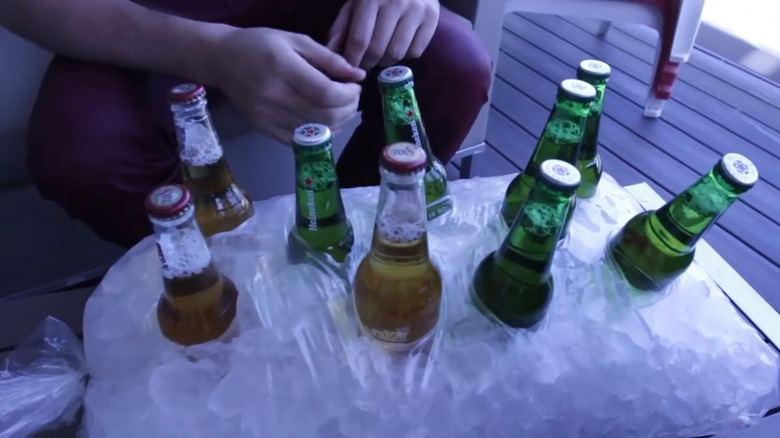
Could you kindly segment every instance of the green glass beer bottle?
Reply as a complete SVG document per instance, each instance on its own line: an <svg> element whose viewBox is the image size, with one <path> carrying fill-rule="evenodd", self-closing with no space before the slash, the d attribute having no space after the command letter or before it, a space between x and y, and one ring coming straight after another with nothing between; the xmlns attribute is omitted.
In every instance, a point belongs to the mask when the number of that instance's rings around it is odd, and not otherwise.
<svg viewBox="0 0 780 438"><path fill-rule="evenodd" d="M414 90L414 83L413 74L410 68L403 66L393 66L380 71L378 81L382 97L384 117L385 140L387 145L402 142L414 143L426 153L427 159L424 181L426 200L427 220L433 220L453 210L453 204L448 185L448 180L444 166L433 154L423 123Z"/></svg>
<svg viewBox="0 0 780 438"><path fill-rule="evenodd" d="M298 261L307 247L319 253L329 254L337 263L343 263L351 251L354 243L353 227L346 215L336 174L332 149L331 129L324 125L311 123L302 125L295 130L292 141L295 158L296 184L296 202L295 225L289 241L293 260Z"/></svg>
<svg viewBox="0 0 780 438"><path fill-rule="evenodd" d="M492 320L513 328L534 328L545 318L553 293L553 282L551 267L559 236L563 232L570 203L580 182L581 176L574 165L557 159L549 159L540 164L539 177L513 223L511 230L499 248L484 258L473 274L470 292L472 301L481 312Z"/></svg>
<svg viewBox="0 0 780 438"><path fill-rule="evenodd" d="M737 199L742 194L748 191L758 181L758 171L754 164L744 156L734 153L730 153L723 156L711 170L683 192L659 209L639 213L627 222L608 244L607 252L608 258L625 277L629 284L642 291L662 291L687 269L694 258L696 243Z"/></svg>
<svg viewBox="0 0 780 438"><path fill-rule="evenodd" d="M501 206L500 213L505 225L511 227L516 215L528 197L533 188L538 175L538 169L541 163L549 159L558 159L576 166L580 147L590 107L596 96L596 91L593 86L577 79L566 79L561 82L559 86L555 105L551 111L542 134L537 143L534 151L524 169L510 182ZM570 203L567 218L559 238L564 239L568 227L568 223L576 206L576 197L572 197Z"/></svg>
<svg viewBox="0 0 780 438"><path fill-rule="evenodd" d="M602 160L598 152L599 129L605 93L611 72L611 66L599 60L584 60L578 65L577 78L590 84L595 88L597 94L592 105L587 120L577 165L582 177L581 183L576 196L585 199L594 196L597 190L603 170Z"/></svg>

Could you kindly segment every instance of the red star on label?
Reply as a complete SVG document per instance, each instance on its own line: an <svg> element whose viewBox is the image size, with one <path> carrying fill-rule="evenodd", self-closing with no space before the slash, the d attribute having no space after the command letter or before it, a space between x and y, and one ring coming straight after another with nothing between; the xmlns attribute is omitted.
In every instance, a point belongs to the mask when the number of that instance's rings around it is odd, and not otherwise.
<svg viewBox="0 0 780 438"><path fill-rule="evenodd" d="M307 186L311 186L313 181L312 180L311 178L307 178L305 181L305 183Z"/></svg>
<svg viewBox="0 0 780 438"><path fill-rule="evenodd" d="M410 110L407 112L407 116L411 118L412 116L413 118L414 114L413 110Z"/></svg>

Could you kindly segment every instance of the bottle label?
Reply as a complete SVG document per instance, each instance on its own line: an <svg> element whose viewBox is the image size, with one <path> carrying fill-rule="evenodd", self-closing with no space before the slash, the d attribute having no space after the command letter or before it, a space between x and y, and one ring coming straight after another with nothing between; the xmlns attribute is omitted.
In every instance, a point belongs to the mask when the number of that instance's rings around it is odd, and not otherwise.
<svg viewBox="0 0 780 438"><path fill-rule="evenodd" d="M366 328L370 336L381 341L392 343L407 343L408 337L410 331L408 327L403 327L393 330L383 330L372 328Z"/></svg>
<svg viewBox="0 0 780 438"><path fill-rule="evenodd" d="M307 222L306 228L311 231L316 231L319 227L317 202L316 195L320 192L333 188L337 180L336 173L334 167L331 163L324 161L302 162L298 172L298 185L305 195L306 218ZM332 205L331 208L336 208L336 205ZM322 214L327 212L318 212Z"/></svg>
<svg viewBox="0 0 780 438"><path fill-rule="evenodd" d="M158 258L160 262L161 268L163 272L169 271L169 269L164 256L162 248L159 242L156 241L155 244L157 250Z"/></svg>
<svg viewBox="0 0 780 438"><path fill-rule="evenodd" d="M554 235L558 230L562 222L559 214L552 207L542 204L528 203L521 212L520 226L528 233L542 237L548 237Z"/></svg>
<svg viewBox="0 0 780 438"><path fill-rule="evenodd" d="M707 217L713 217L717 215L728 207L730 201L724 193L719 190L713 190L703 185L696 185L689 190L689 196L688 203L691 208L700 214Z"/></svg>
<svg viewBox="0 0 780 438"><path fill-rule="evenodd" d="M545 136L557 144L574 144L580 142L583 134L581 126L571 120L559 119L554 119L549 122L545 128Z"/></svg>
<svg viewBox="0 0 780 438"><path fill-rule="evenodd" d="M437 218L445 214L453 209L453 204L452 199L450 195L447 195L433 202L429 203L427 206L427 220L432 220Z"/></svg>

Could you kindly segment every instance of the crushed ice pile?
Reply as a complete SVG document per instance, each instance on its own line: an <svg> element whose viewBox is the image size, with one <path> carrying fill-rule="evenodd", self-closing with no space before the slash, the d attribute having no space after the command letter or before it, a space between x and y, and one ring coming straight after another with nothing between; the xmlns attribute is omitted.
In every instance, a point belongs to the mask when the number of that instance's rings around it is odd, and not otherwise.
<svg viewBox="0 0 780 438"><path fill-rule="evenodd" d="M772 405L778 374L778 356L745 321L699 266L694 265L668 292L649 299L633 294L603 261L603 249L609 235L642 208L606 174L596 197L580 202L568 237L554 261L555 293L546 325L538 333L511 332L491 327L467 301L467 284L478 261L498 246L507 231L498 225L498 206L511 176L454 181L451 186L457 209L442 223L429 226L432 255L445 279L444 323L429 350L407 357L390 357L358 334L348 286L357 264L369 248L377 194L377 188L346 189L342 194L356 234L355 251L342 272L319 262L289 265L284 244L292 219L294 197L283 196L258 203L255 217L239 230L214 238L211 248L219 267L236 282L241 294L238 336L229 343L201 345L182 351L163 340L156 325L154 306L162 290L158 260L149 237L130 251L111 270L87 304L83 337L91 378L86 396L86 426L91 436L302 437L554 436L559 437L616 436L696 436L736 429L757 420Z"/></svg>

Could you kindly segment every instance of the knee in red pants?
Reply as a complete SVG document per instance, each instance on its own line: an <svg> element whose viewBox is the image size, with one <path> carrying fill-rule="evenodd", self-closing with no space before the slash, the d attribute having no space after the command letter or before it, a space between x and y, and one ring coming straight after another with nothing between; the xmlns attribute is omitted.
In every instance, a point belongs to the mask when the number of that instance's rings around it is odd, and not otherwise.
<svg viewBox="0 0 780 438"><path fill-rule="evenodd" d="M152 229L144 210L144 199L149 191L160 184L180 181L178 157L172 125L166 118L165 90L175 82L104 66L56 57L45 76L28 125L27 167L42 197L56 202L71 216L85 223L101 238L125 247L130 247L151 233Z"/></svg>

